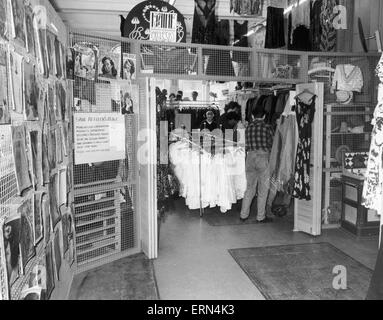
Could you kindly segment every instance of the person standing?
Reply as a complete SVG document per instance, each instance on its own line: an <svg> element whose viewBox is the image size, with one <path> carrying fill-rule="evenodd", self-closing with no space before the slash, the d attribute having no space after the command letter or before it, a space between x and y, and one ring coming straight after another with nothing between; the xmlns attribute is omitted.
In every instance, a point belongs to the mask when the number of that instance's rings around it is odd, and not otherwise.
<svg viewBox="0 0 383 320"><path fill-rule="evenodd" d="M208 131L213 131L218 128L218 126L216 122L214 120L214 112L210 110L206 112L206 120L202 121L201 126L200 124L200 129L201 131L205 129L210 130Z"/></svg>
<svg viewBox="0 0 383 320"><path fill-rule="evenodd" d="M263 106L258 106L252 111L253 120L246 129L245 134L247 156L246 159L246 172L247 186L243 201L240 215L240 219L244 222L248 219L250 212L250 208L258 188L257 207L257 223L264 223L273 222L272 218L266 216L266 205L270 182L269 163L269 159L272 146L274 133L272 127L264 122L265 114Z"/></svg>

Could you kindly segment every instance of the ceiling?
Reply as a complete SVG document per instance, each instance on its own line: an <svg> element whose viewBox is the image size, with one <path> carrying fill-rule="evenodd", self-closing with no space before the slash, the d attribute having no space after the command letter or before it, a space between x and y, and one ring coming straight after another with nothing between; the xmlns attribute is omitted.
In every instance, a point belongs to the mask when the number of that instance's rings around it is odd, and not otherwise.
<svg viewBox="0 0 383 320"><path fill-rule="evenodd" d="M86 31L107 34L114 36L120 36L120 14L126 16L129 11L137 4L143 1L141 0L56 0L49 0L63 20L66 25L73 29L80 29ZM185 16L188 33L191 30L192 18L194 11L194 0L176 0L174 6ZM234 16L230 13L229 0L217 0L218 7L215 14L223 17Z"/></svg>

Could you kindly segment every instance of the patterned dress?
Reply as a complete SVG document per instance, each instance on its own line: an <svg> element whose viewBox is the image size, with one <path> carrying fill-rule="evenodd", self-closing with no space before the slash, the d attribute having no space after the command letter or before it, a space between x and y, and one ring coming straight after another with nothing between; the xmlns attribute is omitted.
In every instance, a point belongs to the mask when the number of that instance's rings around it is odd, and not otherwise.
<svg viewBox="0 0 383 320"><path fill-rule="evenodd" d="M316 96L311 97L311 104L304 103L297 98L296 101L296 112L299 134L299 138L298 145L295 168L294 186L293 197L303 200L311 200L310 191L310 159L312 136L312 130L311 126L314 119L315 109L315 100Z"/></svg>

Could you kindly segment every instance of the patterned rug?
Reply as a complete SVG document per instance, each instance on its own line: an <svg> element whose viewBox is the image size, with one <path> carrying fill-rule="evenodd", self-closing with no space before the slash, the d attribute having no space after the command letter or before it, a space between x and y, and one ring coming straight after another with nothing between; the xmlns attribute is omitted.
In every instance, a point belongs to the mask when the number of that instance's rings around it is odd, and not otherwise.
<svg viewBox="0 0 383 320"><path fill-rule="evenodd" d="M230 249L229 252L250 279L266 298L271 300L365 300L373 271L335 247L328 243L310 244L289 245L239 249ZM344 266L346 271L346 277L347 289L335 290L332 282L341 283L333 280L339 273L333 273L335 266Z"/></svg>

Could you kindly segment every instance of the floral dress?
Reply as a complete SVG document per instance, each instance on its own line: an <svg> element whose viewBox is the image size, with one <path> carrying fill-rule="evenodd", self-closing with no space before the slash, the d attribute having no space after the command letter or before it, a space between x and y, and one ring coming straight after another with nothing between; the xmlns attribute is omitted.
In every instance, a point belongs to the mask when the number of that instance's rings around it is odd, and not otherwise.
<svg viewBox="0 0 383 320"><path fill-rule="evenodd" d="M299 98L296 99L296 108L295 108L298 126L299 134L298 146L296 158L295 169L294 186L293 197L303 200L311 200L310 191L310 159L312 136L312 130L311 126L314 119L315 109L315 100L316 96L311 97L311 104L307 104L299 100Z"/></svg>

